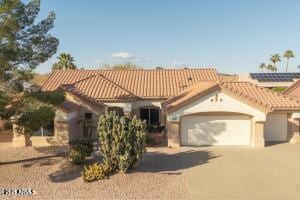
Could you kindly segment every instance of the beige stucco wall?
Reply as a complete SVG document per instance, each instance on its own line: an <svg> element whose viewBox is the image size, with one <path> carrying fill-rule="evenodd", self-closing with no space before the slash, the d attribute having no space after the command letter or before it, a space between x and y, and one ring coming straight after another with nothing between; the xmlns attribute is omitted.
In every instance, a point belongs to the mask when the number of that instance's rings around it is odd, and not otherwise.
<svg viewBox="0 0 300 200"><path fill-rule="evenodd" d="M182 107L175 111L171 113L168 113L167 120L170 121L179 121L180 116L195 114L193 113L210 112L223 112L238 113L245 114L251 116L253 116L253 120L256 121L265 121L266 119L266 114L263 112L226 94L222 92L218 91L216 91L194 101L187 105Z"/></svg>
<svg viewBox="0 0 300 200"><path fill-rule="evenodd" d="M251 142L252 140L251 146L254 147L264 147L265 145L264 130L265 122L252 121L253 124L252 129L252 135Z"/></svg>

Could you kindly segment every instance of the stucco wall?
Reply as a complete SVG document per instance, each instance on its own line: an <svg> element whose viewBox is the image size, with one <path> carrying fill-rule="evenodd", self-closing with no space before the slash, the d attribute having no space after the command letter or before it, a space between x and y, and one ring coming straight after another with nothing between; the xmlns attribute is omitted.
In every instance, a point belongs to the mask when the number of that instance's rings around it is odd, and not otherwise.
<svg viewBox="0 0 300 200"><path fill-rule="evenodd" d="M230 96L224 93L219 91L215 91L203 97L198 99L183 107L171 113L168 113L167 120L170 121L179 121L179 117L181 116L188 115L201 112L224 112L239 113L248 115L253 116L253 120L256 121L265 121L266 119L266 114L263 112L257 109L252 107L247 104L237 100Z"/></svg>

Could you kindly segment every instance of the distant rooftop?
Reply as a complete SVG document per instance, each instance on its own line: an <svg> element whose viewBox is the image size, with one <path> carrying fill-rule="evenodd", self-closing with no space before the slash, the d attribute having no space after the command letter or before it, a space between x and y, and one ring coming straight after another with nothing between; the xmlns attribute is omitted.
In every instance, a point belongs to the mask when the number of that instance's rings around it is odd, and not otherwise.
<svg viewBox="0 0 300 200"><path fill-rule="evenodd" d="M251 78L257 80L259 82L294 82L296 78L297 79L300 79L300 73L251 73L249 74Z"/></svg>

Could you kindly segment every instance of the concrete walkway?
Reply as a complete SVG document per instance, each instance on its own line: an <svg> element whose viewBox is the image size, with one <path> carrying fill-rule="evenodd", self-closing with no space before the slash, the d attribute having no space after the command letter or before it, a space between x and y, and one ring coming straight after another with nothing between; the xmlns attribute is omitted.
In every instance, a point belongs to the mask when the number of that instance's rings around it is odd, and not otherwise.
<svg viewBox="0 0 300 200"><path fill-rule="evenodd" d="M266 200L264 199L277 200L300 199L300 145L284 143L263 148L256 149L245 147L218 147L196 148L185 148L186 151L190 151L205 152L200 159L199 157L195 158L183 156L181 158L184 165L183 175L187 178L188 185L192 199L202 200L208 200L212 199L217 200L251 199ZM189 162L193 162L193 159L203 160L202 164L188 166Z"/></svg>

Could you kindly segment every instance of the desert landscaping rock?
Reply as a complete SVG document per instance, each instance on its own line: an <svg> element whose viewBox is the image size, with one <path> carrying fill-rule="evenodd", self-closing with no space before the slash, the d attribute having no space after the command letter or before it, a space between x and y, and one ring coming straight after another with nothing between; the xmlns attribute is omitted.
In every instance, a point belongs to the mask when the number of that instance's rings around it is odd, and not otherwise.
<svg viewBox="0 0 300 200"><path fill-rule="evenodd" d="M35 190L36 194L29 197L37 199L130 199L189 199L189 193L187 187L187 183L184 177L180 175L180 170L174 171L177 167L173 165L173 169L165 168L159 164L161 154L155 155L155 150L150 149L141 162L138 168L128 174L120 173L114 174L108 179L95 182L87 183L83 181L81 176L82 166L74 166L69 164L65 156L66 148L48 147L40 148L26 147L24 148L0 148L0 165L1 187L8 188L30 188ZM152 158L155 158L155 162L151 162ZM10 198L8 195L4 198ZM165 157L161 157L163 160Z"/></svg>

